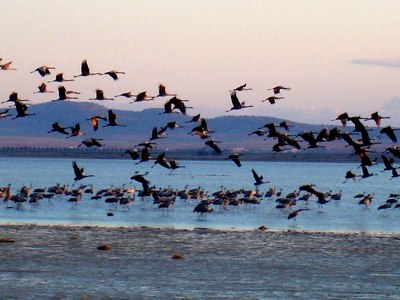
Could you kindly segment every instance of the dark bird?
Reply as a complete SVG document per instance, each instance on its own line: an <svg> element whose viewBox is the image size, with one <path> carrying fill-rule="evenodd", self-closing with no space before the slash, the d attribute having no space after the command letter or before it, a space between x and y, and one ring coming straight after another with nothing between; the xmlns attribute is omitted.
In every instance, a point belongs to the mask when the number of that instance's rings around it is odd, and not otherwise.
<svg viewBox="0 0 400 300"><path fill-rule="evenodd" d="M400 175L397 171L396 168L394 168L390 171L392 171L392 177L390 179L396 178L400 176Z"/></svg>
<svg viewBox="0 0 400 300"><path fill-rule="evenodd" d="M296 220L296 218L300 213L301 212L306 210L310 210L306 208L301 208L303 209L298 209L290 213L287 218L290 219L294 218L292 219Z"/></svg>
<svg viewBox="0 0 400 300"><path fill-rule="evenodd" d="M366 165L362 164L361 163L362 173L363 173L361 177L362 178L364 179L372 176L377 175L373 173L370 173Z"/></svg>
<svg viewBox="0 0 400 300"><path fill-rule="evenodd" d="M99 89L96 89L96 96L95 98L91 98L88 100L115 100L112 98L106 98L104 95L104 94L103 90Z"/></svg>
<svg viewBox="0 0 400 300"><path fill-rule="evenodd" d="M194 208L193 212L200 213L202 216L205 213L211 213L213 210L213 208L209 207L209 201L205 200L203 200Z"/></svg>
<svg viewBox="0 0 400 300"><path fill-rule="evenodd" d="M127 74L124 72L113 70L103 73L99 74L102 75L108 75L114 80L118 80L119 78L118 79L118 74Z"/></svg>
<svg viewBox="0 0 400 300"><path fill-rule="evenodd" d="M231 154L226 158L225 159L225 160L230 159L239 167L241 167L241 163L240 158L239 158L241 154Z"/></svg>
<svg viewBox="0 0 400 300"><path fill-rule="evenodd" d="M395 169L394 164L394 160L395 159L391 158L390 159L386 157L386 156L382 154L381 157L383 161L385 167L383 171L382 169L382 173L384 171L390 171L394 169Z"/></svg>
<svg viewBox="0 0 400 300"><path fill-rule="evenodd" d="M74 125L76 126L70 127L71 131L70 135L65 138L68 138L75 137L85 135L84 133L80 131L80 124L78 123L76 124Z"/></svg>
<svg viewBox="0 0 400 300"><path fill-rule="evenodd" d="M94 131L97 131L99 126L99 120L107 121L107 117L105 116L95 115L97 116L94 116L88 119L87 120L91 122L91 125Z"/></svg>
<svg viewBox="0 0 400 300"><path fill-rule="evenodd" d="M220 142L218 142L212 139L205 141L205 145L208 146L214 150L215 152L219 154L222 153L222 152L218 145L216 144Z"/></svg>
<svg viewBox="0 0 400 300"><path fill-rule="evenodd" d="M103 127L114 126L126 127L126 125L122 125L117 123L116 120L116 115L110 108L108 111L108 124L104 125L103 126Z"/></svg>
<svg viewBox="0 0 400 300"><path fill-rule="evenodd" d="M75 81L72 79L64 79L63 77L63 73L58 73L60 74L57 74L55 79L51 81L48 81L48 83L55 82L60 82L71 81Z"/></svg>
<svg viewBox="0 0 400 300"><path fill-rule="evenodd" d="M175 170L179 168L183 168L186 166L181 166L178 162L172 159L170 159L169 162L171 170L171 173L174 169Z"/></svg>
<svg viewBox="0 0 400 300"><path fill-rule="evenodd" d="M318 143L317 139L316 139L311 131L304 131L300 133L296 136L300 136L305 141L309 144L308 147L309 148L310 148L325 147L323 146L318 145Z"/></svg>
<svg viewBox="0 0 400 300"><path fill-rule="evenodd" d="M83 145L84 145L89 148L93 146L97 147L101 147L105 145L99 142L103 140L101 139L90 138L85 140L84 140L77 146L79 147Z"/></svg>
<svg viewBox="0 0 400 300"><path fill-rule="evenodd" d="M157 143L156 142L152 142L146 141L147 142L143 142L136 145L133 147L139 147L139 146L147 148L154 148L153 145L157 145Z"/></svg>
<svg viewBox="0 0 400 300"><path fill-rule="evenodd" d="M0 103L4 103L11 102L15 104L17 102L26 102L30 100L24 99L19 99L18 94L17 92L13 92L9 95L9 99L5 101L4 101Z"/></svg>
<svg viewBox="0 0 400 300"><path fill-rule="evenodd" d="M189 107L190 108L192 109L193 107L186 106L185 103L189 100L183 100L176 97L171 97L173 98L169 99L168 103L172 104L174 107L173 106L172 110L177 109L183 114L186 115L186 111Z"/></svg>
<svg viewBox="0 0 400 300"><path fill-rule="evenodd" d="M54 67L44 66L46 65L39 67L32 71L30 72L32 73L37 72L39 73L41 77L43 77L47 75L50 75L51 74L50 69L55 69Z"/></svg>
<svg viewBox="0 0 400 300"><path fill-rule="evenodd" d="M58 89L59 98L56 100L62 100L75 99L79 99L76 97L67 96L70 94L80 94L79 92L73 91L67 91L65 87L63 86L59 86Z"/></svg>
<svg viewBox="0 0 400 300"><path fill-rule="evenodd" d="M162 138L164 138L166 137L162 135L163 133L162 131L161 133L159 132L157 127L154 127L152 130L152 131L151 135L150 140L154 140Z"/></svg>
<svg viewBox="0 0 400 300"><path fill-rule="evenodd" d="M394 131L400 129L395 129L390 126L385 126L387 127L383 127L380 131L380 135L381 134L378 138L382 138L381 137L382 134L386 134L390 139L393 142L397 142L398 140L396 136Z"/></svg>
<svg viewBox="0 0 400 300"><path fill-rule="evenodd" d="M291 90L291 88L280 86L276 86L267 90L272 90L274 94L279 94L281 90Z"/></svg>
<svg viewBox="0 0 400 300"><path fill-rule="evenodd" d="M147 91L143 91L145 92L142 92L136 95L132 95L132 97L135 97L135 100L132 102L129 103L140 102L145 101L154 100L155 97L153 96L149 96L147 95Z"/></svg>
<svg viewBox="0 0 400 300"><path fill-rule="evenodd" d="M200 118L200 114L198 114L194 116L190 119L192 120L186 121L186 123L195 122L199 122Z"/></svg>
<svg viewBox="0 0 400 300"><path fill-rule="evenodd" d="M267 183L263 181L263 176L259 176L254 169L251 169L252 174L255 180L254 185L257 186L265 183Z"/></svg>
<svg viewBox="0 0 400 300"><path fill-rule="evenodd" d="M9 70L18 70L16 69L11 67L12 61L11 61L9 62L8 62L4 64L0 64L0 70L8 71Z"/></svg>
<svg viewBox="0 0 400 300"><path fill-rule="evenodd" d="M265 135L265 131L261 129L257 129L259 130L256 130L248 134L249 136L252 135L263 136Z"/></svg>
<svg viewBox="0 0 400 300"><path fill-rule="evenodd" d="M16 101L15 103L15 107L16 109L17 115L12 118L12 120L17 119L15 118L27 117L25 116L35 115L35 113L27 113L28 106L19 101Z"/></svg>
<svg viewBox="0 0 400 300"><path fill-rule="evenodd" d="M294 127L290 125L289 124L287 121L282 121L279 125L279 127L283 128L287 131L289 131L290 127Z"/></svg>
<svg viewBox="0 0 400 300"><path fill-rule="evenodd" d="M170 169L170 165L168 163L167 159L165 157L165 152L164 152L160 154L159 154L154 162L154 165L151 167L153 167L157 164L158 164L167 169Z"/></svg>
<svg viewBox="0 0 400 300"><path fill-rule="evenodd" d="M72 164L75 176L74 180L76 181L89 177L94 177L94 175L85 175L84 172L84 168L79 168L75 160L74 162L73 160Z"/></svg>
<svg viewBox="0 0 400 300"><path fill-rule="evenodd" d="M94 75L101 75L101 73L91 73L86 59L82 61L81 66L81 73L80 75L76 75L74 76L75 78L78 77L85 76L83 77Z"/></svg>
<svg viewBox="0 0 400 300"><path fill-rule="evenodd" d="M275 104L276 102L276 100L283 99L285 98L283 97L270 96L270 97L265 98L267 99L262 100L262 102L268 101L271 104Z"/></svg>
<svg viewBox="0 0 400 300"><path fill-rule="evenodd" d="M141 159L135 164L137 164L148 161L152 158L151 157L148 147L144 147L141 151L141 157L140 155Z"/></svg>
<svg viewBox="0 0 400 300"><path fill-rule="evenodd" d="M359 177L360 177L360 175L356 175L353 171L349 170L348 172L347 170L345 177L344 176L345 180L342 182L345 183L348 181L346 180L353 179L353 181L356 181L356 178Z"/></svg>
<svg viewBox="0 0 400 300"><path fill-rule="evenodd" d="M342 124L344 126L346 126L348 119L349 121L349 116L347 112L345 112L341 114L331 121L339 120Z"/></svg>
<svg viewBox="0 0 400 300"><path fill-rule="evenodd" d="M54 91L51 91L47 90L47 85L43 82L44 83L40 83L42 84L38 86L39 91L34 92L35 94L38 93L54 93Z"/></svg>
<svg viewBox="0 0 400 300"><path fill-rule="evenodd" d="M175 94L170 94L166 92L166 88L165 85L161 84L159 84L159 88L158 86L159 91L157 96L155 98L159 97L174 96L178 96Z"/></svg>
<svg viewBox="0 0 400 300"><path fill-rule="evenodd" d="M130 91L129 92L125 92L115 96L116 97L120 97L131 98L135 96L133 95L132 95Z"/></svg>
<svg viewBox="0 0 400 300"><path fill-rule="evenodd" d="M48 131L48 133L55 132L57 132L67 135L69 134L67 130L68 126L67 128L62 126L57 122L56 122L52 124L52 130Z"/></svg>
<svg viewBox="0 0 400 300"><path fill-rule="evenodd" d="M132 150L127 150L120 156L126 155L124 154L128 154L132 160L136 160L139 159L140 155L137 149L135 148Z"/></svg>
<svg viewBox="0 0 400 300"><path fill-rule="evenodd" d="M232 91L231 94L231 101L233 106L230 108L232 109L225 111L228 112L232 110L237 110L249 107L254 107L251 105L245 105L245 101L241 102L239 100L236 94L236 91Z"/></svg>
<svg viewBox="0 0 400 300"><path fill-rule="evenodd" d="M252 90L252 88L248 88L247 85L247 83L244 84L237 87L232 90L231 90L228 92L237 91Z"/></svg>
<svg viewBox="0 0 400 300"><path fill-rule="evenodd" d="M142 184L143 190L146 194L150 191L150 187L149 186L150 182L148 180L143 177L149 173L147 172L143 174L140 174L136 172L130 179L132 180L130 181L134 180Z"/></svg>
<svg viewBox="0 0 400 300"><path fill-rule="evenodd" d="M380 116L378 112L375 112L371 114L371 118L365 118L365 120L374 120L378 128L379 126L380 128L381 120L384 119L390 119L390 117L388 117Z"/></svg>

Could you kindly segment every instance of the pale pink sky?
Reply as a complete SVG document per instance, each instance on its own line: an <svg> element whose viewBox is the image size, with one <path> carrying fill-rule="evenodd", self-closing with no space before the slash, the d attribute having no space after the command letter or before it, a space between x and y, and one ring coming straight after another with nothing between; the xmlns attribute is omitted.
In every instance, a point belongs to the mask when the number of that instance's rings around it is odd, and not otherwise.
<svg viewBox="0 0 400 300"><path fill-rule="evenodd" d="M53 80L56 73L63 72L67 78L79 74L81 61L86 58L93 72L103 72L114 69L127 72L116 82L105 76L80 79L66 85L68 89L82 91L81 102L94 96L96 87L103 89L107 97L128 91L135 93L147 90L149 94L157 94L158 83L164 83L170 93L177 93L180 98L189 99L193 114L200 113L207 117L222 115L265 115L312 123L336 124L330 120L345 111L355 115L367 115L377 110L393 118L386 123L400 126L400 41L399 37L400 19L400 1L307 0L265 1L114 1L0 1L1 17L0 35L2 39L0 55L4 61L12 61L17 72L0 72L0 99L5 101L13 90L18 91L21 98L29 98L34 103L55 99L54 95L32 95L42 80ZM224 113L231 107L229 90L245 82L255 90L238 94L239 98L254 106L237 112ZM162 107L166 99L159 99L155 102L128 104L124 98L108 105L113 108L140 110L150 107ZM277 85L289 86L293 90L281 93L286 98L274 105L260 101L271 94L267 89ZM57 67L52 75L44 78L29 72L43 64ZM49 84L50 89L56 90L58 84Z"/></svg>

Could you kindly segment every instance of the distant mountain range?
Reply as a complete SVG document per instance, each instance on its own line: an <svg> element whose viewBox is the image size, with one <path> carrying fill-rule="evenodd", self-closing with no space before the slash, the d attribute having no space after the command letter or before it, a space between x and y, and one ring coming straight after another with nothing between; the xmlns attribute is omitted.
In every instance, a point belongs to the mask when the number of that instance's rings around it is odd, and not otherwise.
<svg viewBox="0 0 400 300"><path fill-rule="evenodd" d="M0 147L14 147L65 148L76 147L85 139L90 137L103 139L104 148L123 149L131 148L138 143L149 140L153 127L161 127L172 121L175 121L184 128L167 129L167 137L157 140L159 149L181 150L188 149L196 149L201 150L205 147L204 141L197 136L187 134L199 123L187 122L191 120L191 116L176 113L164 114L162 109L147 109L138 112L112 109L117 116L117 122L127 127L101 127L107 123L100 120L100 128L95 133L87 119L96 115L107 115L108 108L96 103L67 101L56 101L47 103L38 104L29 106L29 112L35 115L13 120L9 117L0 121ZM268 122L278 124L283 121L287 121L292 126L288 134L294 135L305 130L317 132L324 128L338 127L344 131L353 131L351 127L343 128L337 121L335 125L318 125L297 123L268 116L225 116L207 119L208 127L214 132L210 134L216 141L221 141L220 146L223 150L236 151L250 150L255 151L271 151L272 145L277 142L270 138L266 140L262 136L248 135ZM51 129L51 124L56 121L65 126L72 126L79 122L84 136L68 138L59 133L48 133ZM342 151L345 144L342 140L334 143L321 143L328 146L312 151ZM372 128L371 136L376 137L379 133L377 128ZM305 142L301 142L303 148L307 147ZM390 143L387 138L382 140L386 143ZM208 147L206 151L213 151Z"/></svg>

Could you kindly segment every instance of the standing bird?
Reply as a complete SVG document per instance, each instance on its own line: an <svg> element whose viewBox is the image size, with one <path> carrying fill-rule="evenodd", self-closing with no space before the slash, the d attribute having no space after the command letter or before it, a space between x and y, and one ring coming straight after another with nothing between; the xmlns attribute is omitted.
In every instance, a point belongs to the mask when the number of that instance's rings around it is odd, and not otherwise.
<svg viewBox="0 0 400 300"><path fill-rule="evenodd" d="M301 211L310 210L307 208L301 208L303 209L298 209L290 213L287 218L290 219L294 218L292 219L296 220L296 218L300 213Z"/></svg>
<svg viewBox="0 0 400 300"><path fill-rule="evenodd" d="M73 77L85 77L93 75L101 75L101 73L91 73L86 59L82 61L81 66L81 73L80 75L76 75Z"/></svg>
<svg viewBox="0 0 400 300"><path fill-rule="evenodd" d="M79 168L75 160L74 162L73 160L72 164L75 176L74 181L75 179L75 182L82 179L89 177L94 177L94 175L85 175L84 172L84 168Z"/></svg>
<svg viewBox="0 0 400 300"><path fill-rule="evenodd" d="M39 91L34 92L35 94L38 93L54 93L54 91L51 91L47 90L47 85L43 82L44 83L40 83L42 84L38 86Z"/></svg>
<svg viewBox="0 0 400 300"><path fill-rule="evenodd" d="M47 75L50 75L51 74L50 69L55 69L55 67L51 67L47 66L44 65L44 66L39 67L32 71L30 72L32 73L37 72L39 73L41 77L43 77Z"/></svg>
<svg viewBox="0 0 400 300"><path fill-rule="evenodd" d="M99 74L102 75L108 75L114 80L118 80L119 78L118 79L118 74L125 74L127 73L120 71L113 70L103 73Z"/></svg>
<svg viewBox="0 0 400 300"><path fill-rule="evenodd" d="M242 154L233 154L229 155L226 159L225 157L225 160L230 159L239 167L241 167L241 162L239 158L239 156Z"/></svg>
<svg viewBox="0 0 400 300"><path fill-rule="evenodd" d="M255 180L254 185L257 186L265 183L267 183L263 181L263 176L259 176L254 169L251 169L251 171Z"/></svg>
<svg viewBox="0 0 400 300"><path fill-rule="evenodd" d="M97 131L98 129L99 124L99 120L107 121L107 117L103 116L95 115L97 116L94 116L88 119L87 120L91 122L91 125L94 131Z"/></svg>
<svg viewBox="0 0 400 300"><path fill-rule="evenodd" d="M251 105L245 105L245 101L241 102L239 100L236 94L236 91L232 91L231 94L231 101L233 106L230 108L232 109L225 111L228 112L232 110L237 110L249 107L254 107Z"/></svg>
<svg viewBox="0 0 400 300"><path fill-rule="evenodd" d="M274 94L279 94L281 90L291 90L291 88L280 86L276 86L267 90L272 90Z"/></svg>
<svg viewBox="0 0 400 300"><path fill-rule="evenodd" d="M108 124L104 125L103 126L103 127L114 126L126 127L126 125L122 125L117 123L116 120L116 115L110 108L108 111Z"/></svg>
<svg viewBox="0 0 400 300"><path fill-rule="evenodd" d="M104 93L103 90L99 89L96 89L96 96L95 98L91 98L88 100L115 100L112 98L108 98L104 97Z"/></svg>
<svg viewBox="0 0 400 300"><path fill-rule="evenodd" d="M166 92L166 88L165 85L164 85L160 83L159 86L159 90L158 94L155 98L159 97L174 96L178 96L175 94L170 94Z"/></svg>

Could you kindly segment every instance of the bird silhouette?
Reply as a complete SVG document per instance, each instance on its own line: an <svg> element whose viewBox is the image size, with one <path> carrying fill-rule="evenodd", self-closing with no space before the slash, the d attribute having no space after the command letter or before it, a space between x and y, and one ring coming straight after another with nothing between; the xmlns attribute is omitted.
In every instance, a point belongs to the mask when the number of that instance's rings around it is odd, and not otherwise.
<svg viewBox="0 0 400 300"><path fill-rule="evenodd" d="M11 61L9 62L8 62L4 64L0 64L0 70L8 71L9 70L18 70L16 69L11 67L12 61Z"/></svg>
<svg viewBox="0 0 400 300"><path fill-rule="evenodd" d="M35 95L37 93L54 93L54 91L47 90L47 86L46 83L42 82L44 83L40 83L42 84L38 86L38 88L39 90L35 92L34 91Z"/></svg>
<svg viewBox="0 0 400 300"><path fill-rule="evenodd" d="M15 104L17 102L26 102L30 100L24 99L19 99L18 94L17 92L13 92L9 95L9 99L5 101L4 101L0 103L4 103L11 102Z"/></svg>
<svg viewBox="0 0 400 300"><path fill-rule="evenodd" d="M139 164L140 163L149 161L151 158L151 157L148 147L144 147L141 151L140 157L141 159L135 164Z"/></svg>
<svg viewBox="0 0 400 300"><path fill-rule="evenodd" d="M99 120L107 121L107 117L105 116L97 115L92 117L86 120L89 121L90 121L92 127L94 131L97 131L99 126Z"/></svg>
<svg viewBox="0 0 400 300"><path fill-rule="evenodd" d="M235 166L241 167L241 163L240 158L241 154L239 154L233 153L235 154L230 154L229 156L225 158L225 160L230 159L237 165Z"/></svg>
<svg viewBox="0 0 400 300"><path fill-rule="evenodd" d="M9 109L7 109L3 111L0 111L0 119L3 119L10 116L12 115L8 113L9 111Z"/></svg>
<svg viewBox="0 0 400 300"><path fill-rule="evenodd" d="M150 139L151 141L154 140L162 138L165 138L162 131L161 133L159 132L157 127L153 127Z"/></svg>
<svg viewBox="0 0 400 300"><path fill-rule="evenodd" d="M188 121L185 122L187 123L194 122L196 122L194 123L199 122L200 118L201 120L200 114L198 114L194 116Z"/></svg>
<svg viewBox="0 0 400 300"><path fill-rule="evenodd" d="M190 108L194 108L192 107L187 106L186 107L185 102L189 101L187 100L183 100L176 97L172 97L172 98L168 100L169 105L174 106L172 109L172 112L174 109L178 109L182 114L186 115L186 109Z"/></svg>
<svg viewBox="0 0 400 300"><path fill-rule="evenodd" d="M161 84L159 84L159 88L158 86L159 91L157 96L155 98L159 97L174 96L178 96L175 94L170 94L166 92L166 88L165 85Z"/></svg>
<svg viewBox="0 0 400 300"><path fill-rule="evenodd" d="M151 183L146 179L143 177L149 173L147 172L143 174L139 174L138 172L134 172L136 173L130 178L132 182L133 179L134 180L142 184L143 191L147 194L150 190L149 184Z"/></svg>
<svg viewBox="0 0 400 300"><path fill-rule="evenodd" d="M54 122L52 125L52 129L46 133L57 132L67 135L69 134L67 130L68 127L65 127L61 125L58 122Z"/></svg>
<svg viewBox="0 0 400 300"><path fill-rule="evenodd" d="M374 120L377 127L380 127L381 123L381 120L384 119L390 119L390 117L382 116L378 114L380 113L376 112L373 112L375 113L372 113L370 118L365 118L365 120Z"/></svg>
<svg viewBox="0 0 400 300"><path fill-rule="evenodd" d="M130 91L129 92L125 92L115 96L116 97L120 97L131 98L135 96L133 95L132 95Z"/></svg>
<svg viewBox="0 0 400 300"><path fill-rule="evenodd" d="M176 161L177 160L169 159L169 161L171 172L174 170L178 169L179 168L183 168L186 166L182 166Z"/></svg>
<svg viewBox="0 0 400 300"><path fill-rule="evenodd" d="M144 91L136 95L131 95L131 97L135 97L135 100L129 103L140 102L145 101L154 100L155 97L153 96L149 96L147 95L147 91Z"/></svg>
<svg viewBox="0 0 400 300"><path fill-rule="evenodd" d="M33 73L37 72L39 73L41 77L43 77L47 75L50 75L51 74L50 69L55 69L55 67L51 67L43 65L44 66L39 67L32 71L30 72Z"/></svg>
<svg viewBox="0 0 400 300"><path fill-rule="evenodd" d="M264 182L263 177L264 176L259 176L255 170L256 169L251 169L251 171L255 181L254 184L256 186L266 183L268 182Z"/></svg>
<svg viewBox="0 0 400 300"><path fill-rule="evenodd" d="M167 169L170 169L170 165L168 163L167 159L165 157L165 152L162 153L157 156L155 162L154 160L154 165L151 167L153 167L157 164L158 164Z"/></svg>
<svg viewBox="0 0 400 300"><path fill-rule="evenodd" d="M230 108L232 109L225 111L228 112L232 110L237 110L249 107L254 107L251 105L245 105L245 102L240 102L236 94L236 91L232 91L231 94L231 101L233 106Z"/></svg>
<svg viewBox="0 0 400 300"><path fill-rule="evenodd" d="M91 98L88 100L115 100L112 98L108 98L104 96L104 94L103 90L99 89L96 89L96 96L95 98Z"/></svg>
<svg viewBox="0 0 400 300"><path fill-rule="evenodd" d="M222 152L218 145L216 144L220 142L218 142L212 139L205 141L205 145L208 146L214 150L215 152L219 154L222 153Z"/></svg>
<svg viewBox="0 0 400 300"><path fill-rule="evenodd" d="M12 118L12 120L14 120L18 118L25 117L32 115L35 115L35 113L27 113L28 106L17 100L15 103L15 107L16 109L17 115Z"/></svg>
<svg viewBox="0 0 400 300"><path fill-rule="evenodd" d="M83 179L89 177L94 177L94 175L85 175L84 172L84 168L79 168L75 160L74 162L73 160L72 164L75 176L74 181L75 179L75 182Z"/></svg>
<svg viewBox="0 0 400 300"><path fill-rule="evenodd" d="M99 74L102 75L109 75L113 80L117 80L119 79L118 74L125 74L127 73L120 71L113 70L103 73Z"/></svg>
<svg viewBox="0 0 400 300"><path fill-rule="evenodd" d="M247 83L244 84L237 87L232 90L231 90L228 92L237 91L252 90L252 88L248 88L247 85Z"/></svg>
<svg viewBox="0 0 400 300"><path fill-rule="evenodd" d="M331 121L339 120L342 124L344 126L346 126L348 119L349 121L349 116L347 112L345 112L341 114Z"/></svg>
<svg viewBox="0 0 400 300"><path fill-rule="evenodd" d="M274 94L279 94L281 90L290 90L292 89L287 87L281 86L276 86L267 90L272 90Z"/></svg>
<svg viewBox="0 0 400 300"><path fill-rule="evenodd" d="M95 75L101 75L101 73L91 73L86 59L82 61L81 66L81 74L73 76L76 78L77 77L85 77Z"/></svg>
<svg viewBox="0 0 400 300"><path fill-rule="evenodd" d="M131 150L127 149L129 150L127 150L122 154L120 155L122 156L126 154L128 154L132 160L135 160L139 159L140 155L137 149L135 148Z"/></svg>
<svg viewBox="0 0 400 300"><path fill-rule="evenodd" d="M73 94L80 94L79 92L73 91L67 91L65 87L61 85L61 86L58 87L58 91L59 97L58 99L52 101L59 101L71 99L79 99L76 97L72 97L68 95Z"/></svg>
<svg viewBox="0 0 400 300"><path fill-rule="evenodd" d="M80 131L81 127L80 129L80 124L78 123L77 122L74 126L70 127L71 131L70 135L65 138L69 138L74 137L85 135L84 133Z"/></svg>
<svg viewBox="0 0 400 300"><path fill-rule="evenodd" d="M308 208L300 208L302 209L298 209L290 213L287 218L290 219L294 219L295 221L297 217L302 211L309 210Z"/></svg>
<svg viewBox="0 0 400 300"><path fill-rule="evenodd" d="M397 142L398 140L395 133L396 130L400 130L398 128L394 128L390 126L386 126L386 127L381 128L380 133L381 135L377 137L380 138L381 138L382 134L386 134L389 137L392 142Z"/></svg>
<svg viewBox="0 0 400 300"><path fill-rule="evenodd" d="M275 104L276 102L276 100L283 99L285 98L283 97L270 96L270 97L265 98L267 99L262 100L262 102L268 101L271 104Z"/></svg>
<svg viewBox="0 0 400 300"><path fill-rule="evenodd" d="M122 125L117 123L116 120L116 115L110 108L108 111L108 124L102 126L104 127L115 126L126 127L126 125Z"/></svg>
<svg viewBox="0 0 400 300"><path fill-rule="evenodd" d="M58 73L60 74L57 74L55 79L51 81L48 81L48 83L55 82L60 82L75 81L72 79L64 79L63 75L64 77L63 73Z"/></svg>
<svg viewBox="0 0 400 300"><path fill-rule="evenodd" d="M83 145L84 145L89 148L93 146L97 147L101 147L105 146L99 142L103 140L101 139L90 138L85 140L84 140L77 146L79 147Z"/></svg>

